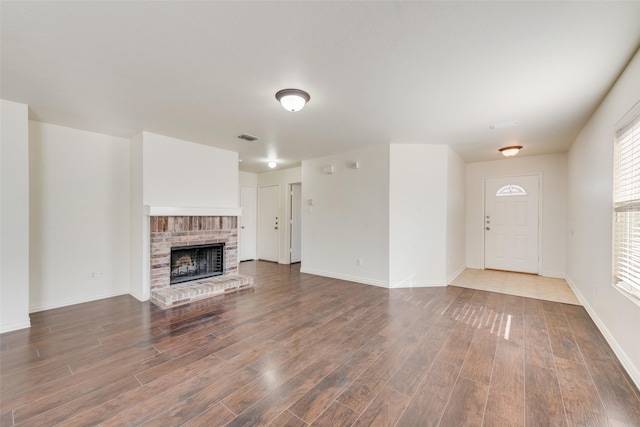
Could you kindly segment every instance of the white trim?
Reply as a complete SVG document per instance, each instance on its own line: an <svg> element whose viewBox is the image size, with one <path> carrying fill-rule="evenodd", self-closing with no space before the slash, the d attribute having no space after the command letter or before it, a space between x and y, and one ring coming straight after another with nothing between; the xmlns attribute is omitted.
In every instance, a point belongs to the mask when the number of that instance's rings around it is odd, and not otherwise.
<svg viewBox="0 0 640 427"><path fill-rule="evenodd" d="M107 293L89 297L87 298L68 298L55 301L51 303L39 304L30 306L30 313L59 308L82 303L89 302L106 298L130 294L128 289L123 289L121 290Z"/></svg>
<svg viewBox="0 0 640 427"><path fill-rule="evenodd" d="M543 271L545 272L540 273L541 276L546 277L563 279L567 279L565 278L567 277L565 273L553 272L547 271Z"/></svg>
<svg viewBox="0 0 640 427"><path fill-rule="evenodd" d="M144 290L147 291L143 294L139 293L137 290L132 288L133 289L130 289L128 293L139 301L142 302L146 301L150 299L150 291L147 289Z"/></svg>
<svg viewBox="0 0 640 427"><path fill-rule="evenodd" d="M292 182L287 184L287 189L285 197L286 198L285 209L285 219L287 227L286 226L285 241L285 262L282 264L291 264L292 247L291 243L292 239L292 213L293 207L292 203L293 191L293 186L297 185L301 185L300 201L302 204L302 182ZM300 212L302 215L302 206ZM300 238L302 233L300 232Z"/></svg>
<svg viewBox="0 0 640 427"><path fill-rule="evenodd" d="M284 248L283 259L279 259L279 264L291 264L291 211L292 207L291 203L292 195L291 197L292 187L293 184L288 182L286 185L284 199L285 204L284 217Z"/></svg>
<svg viewBox="0 0 640 427"><path fill-rule="evenodd" d="M27 317L27 319L22 321L9 323L0 325L0 334L4 334L5 333L23 329L30 328L31 326L29 317Z"/></svg>
<svg viewBox="0 0 640 427"><path fill-rule="evenodd" d="M240 235L244 232L240 229L243 224L240 222L244 223L245 219L239 219L238 228L239 226L238 247L238 260L239 262L257 259L257 221L258 217L257 212L257 203L258 187L256 186L240 184L238 193L239 203L242 204L242 191L243 187L253 189L252 194L253 192L254 217L254 221L252 225L254 231L253 242L254 250L251 257L243 260L241 257L242 250L241 247L241 240Z"/></svg>
<svg viewBox="0 0 640 427"><path fill-rule="evenodd" d="M582 294L571 278L567 275L565 279L595 324L606 340L632 380L639 389L640 387L640 366L636 366L619 345L613 335L609 331L605 325L597 315L595 310L590 305L586 298Z"/></svg>
<svg viewBox="0 0 640 427"><path fill-rule="evenodd" d="M612 286L618 291L621 293L633 303L638 306L640 307L640 298L639 298L637 293L634 293L627 289L623 287L618 283L614 283Z"/></svg>
<svg viewBox="0 0 640 427"><path fill-rule="evenodd" d="M409 288L413 288L434 287L444 287L448 285L442 281L436 280L438 281L413 281L407 285L403 285L403 282L400 282L397 284L389 287L393 289Z"/></svg>
<svg viewBox="0 0 640 427"><path fill-rule="evenodd" d="M161 207L145 205L144 208L144 215L151 216L242 216L242 208L228 208L206 207Z"/></svg>
<svg viewBox="0 0 640 427"><path fill-rule="evenodd" d="M466 265L463 265L451 274L447 279L446 285L448 285L452 283L467 267Z"/></svg>
<svg viewBox="0 0 640 427"><path fill-rule="evenodd" d="M389 288L409 288L413 287L413 279L416 275L414 274L404 279L399 281L394 284L389 283Z"/></svg>
<svg viewBox="0 0 640 427"><path fill-rule="evenodd" d="M426 287L443 287L447 286L447 282L441 280L413 281L413 275L392 285L385 281L347 275L319 270L309 269L301 266L300 272L310 274L354 282L386 288L392 289ZM451 281L464 271L464 269L467 267L463 266L451 276Z"/></svg>
<svg viewBox="0 0 640 427"><path fill-rule="evenodd" d="M377 280L347 275L319 270L310 269L301 267L300 272L310 274L326 277L349 281L354 282L381 287L389 288L389 283L384 281Z"/></svg>
<svg viewBox="0 0 640 427"><path fill-rule="evenodd" d="M270 184L257 187L256 204L256 259L271 262L276 262L279 264L286 264L286 260L281 257L281 236L282 234L281 229L283 224L282 222L283 214L281 211L282 197L280 184ZM260 249L260 241L262 232L260 225L260 220L262 213L260 210L261 196L261 189L268 188L271 187L277 187L278 191L277 202L277 218L279 218L278 225L281 225L278 229L276 246L277 244L277 260L270 260L261 258ZM285 231L286 233L286 226Z"/></svg>
<svg viewBox="0 0 640 427"><path fill-rule="evenodd" d="M483 216L482 227L485 227L484 217L486 214L486 200L487 196L486 187L486 183L487 179L506 178L518 177L535 176L539 177L538 178L538 248L537 252L538 256L537 270L536 274L541 274L543 263L543 258L542 254L543 242L543 179L544 177L543 172L533 172L516 175L511 174L483 176L483 187L482 196ZM482 244L483 264L482 269L486 269L486 255L485 234L483 230L482 237Z"/></svg>

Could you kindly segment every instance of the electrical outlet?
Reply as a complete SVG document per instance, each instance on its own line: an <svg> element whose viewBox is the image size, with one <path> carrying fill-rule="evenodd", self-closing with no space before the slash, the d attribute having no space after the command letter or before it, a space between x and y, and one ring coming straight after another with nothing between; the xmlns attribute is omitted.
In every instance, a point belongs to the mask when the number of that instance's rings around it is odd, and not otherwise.
<svg viewBox="0 0 640 427"><path fill-rule="evenodd" d="M91 275L91 279L95 280L98 279L104 278L105 274L104 272L92 272Z"/></svg>
<svg viewBox="0 0 640 427"><path fill-rule="evenodd" d="M356 265L359 266L363 266L363 262L362 258L357 258L356 261Z"/></svg>

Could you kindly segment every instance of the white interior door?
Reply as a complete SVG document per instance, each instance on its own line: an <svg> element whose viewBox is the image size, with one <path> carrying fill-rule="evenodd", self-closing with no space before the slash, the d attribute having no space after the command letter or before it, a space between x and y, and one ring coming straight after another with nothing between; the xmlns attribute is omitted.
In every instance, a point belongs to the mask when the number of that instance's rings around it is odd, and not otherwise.
<svg viewBox="0 0 640 427"><path fill-rule="evenodd" d="M539 180L537 175L524 176L487 178L485 186L485 216L484 220L485 234L485 268L538 274L538 220Z"/></svg>
<svg viewBox="0 0 640 427"><path fill-rule="evenodd" d="M240 204L242 208L242 216L240 216L240 229L239 233L240 247L240 261L243 261L256 259L256 213L257 203L256 198L257 194L256 187L248 186L240 186Z"/></svg>
<svg viewBox="0 0 640 427"><path fill-rule="evenodd" d="M291 255L290 262L295 263L301 261L301 211L302 207L301 192L301 183L291 185L290 199L291 213L290 236L290 250Z"/></svg>
<svg viewBox="0 0 640 427"><path fill-rule="evenodd" d="M279 185L272 186L260 187L258 194L258 259L277 262L279 261L279 233L280 223L278 210L279 204Z"/></svg>

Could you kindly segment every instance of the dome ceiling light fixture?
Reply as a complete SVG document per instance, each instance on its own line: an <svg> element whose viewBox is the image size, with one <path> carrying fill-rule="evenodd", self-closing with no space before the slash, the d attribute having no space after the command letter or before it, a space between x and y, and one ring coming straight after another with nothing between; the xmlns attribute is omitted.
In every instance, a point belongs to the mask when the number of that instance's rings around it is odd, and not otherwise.
<svg viewBox="0 0 640 427"><path fill-rule="evenodd" d="M267 164L269 168L274 169L272 168L276 168L277 164L277 162L273 161L269 161Z"/></svg>
<svg viewBox="0 0 640 427"><path fill-rule="evenodd" d="M290 111L295 112L301 110L310 99L310 95L306 92L302 90L296 89L284 89L279 91L275 95L276 99L280 102L284 109Z"/></svg>
<svg viewBox="0 0 640 427"><path fill-rule="evenodd" d="M503 147L498 150L500 152L506 157L512 157L516 155L523 147L524 146L516 145L515 146L511 146Z"/></svg>

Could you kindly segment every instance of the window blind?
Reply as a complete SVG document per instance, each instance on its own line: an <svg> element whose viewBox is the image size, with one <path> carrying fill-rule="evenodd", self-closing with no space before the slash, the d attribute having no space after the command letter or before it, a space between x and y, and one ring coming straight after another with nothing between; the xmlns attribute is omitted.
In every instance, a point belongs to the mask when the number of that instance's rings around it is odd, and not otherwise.
<svg viewBox="0 0 640 427"><path fill-rule="evenodd" d="M614 285L624 290L628 295L640 301L640 109L634 107L630 118L625 121L616 132L614 160L614 265Z"/></svg>

